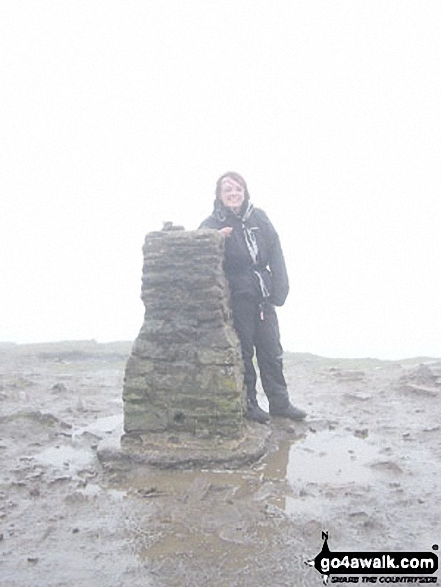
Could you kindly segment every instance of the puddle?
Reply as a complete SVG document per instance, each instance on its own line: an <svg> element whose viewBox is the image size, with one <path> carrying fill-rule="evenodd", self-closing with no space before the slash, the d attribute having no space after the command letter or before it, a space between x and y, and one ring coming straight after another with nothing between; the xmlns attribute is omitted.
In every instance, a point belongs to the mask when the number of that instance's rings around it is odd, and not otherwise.
<svg viewBox="0 0 441 587"><path fill-rule="evenodd" d="M154 488L153 494L172 495L184 500L192 501L203 499L208 492L225 493L229 492L239 497L243 494L247 494L247 488L249 484L255 477L252 471L199 470L151 470L147 473L141 471L139 475L135 470L131 475L126 489L141 492Z"/></svg>
<svg viewBox="0 0 441 587"><path fill-rule="evenodd" d="M122 414L99 418L85 427L77 428L72 432L72 445L63 445L55 447L48 447L33 457L37 462L57 468L67 472L74 473L82 469L89 467L94 464L96 457L95 452L89 447L82 447L78 441L84 433L94 434L98 437L103 437L109 435L114 435L121 436L123 432L123 418Z"/></svg>
<svg viewBox="0 0 441 587"><path fill-rule="evenodd" d="M232 471L156 471L133 473L129 487L137 496L147 499L157 496L161 498L155 504L159 511L164 507L162 522L158 523L158 533L150 537L151 542L137 551L141 557L150 561L163 560L175 556L191 557L205 549L208 553L231 557L231 565L240 568L243 558L249 556L250 544L261 533L264 541L268 530L267 522L262 522L261 513L265 512L265 520L283 520L285 516L299 523L311 522L321 526L333 523L336 516L351 515L362 524L372 515L371 507L363 501L366 493L382 476L373 465L380 457L379 448L372 437L364 438L355 436L350 432L338 433L330 429L308 434L305 438L281 437L276 449L252 466ZM384 487L387 493L387 482Z"/></svg>
<svg viewBox="0 0 441 587"><path fill-rule="evenodd" d="M106 434L114 434L120 436L123 434L123 414L121 413L116 415L98 418L93 422L84 427L76 429L73 436L79 436L85 432L99 435Z"/></svg>
<svg viewBox="0 0 441 587"><path fill-rule="evenodd" d="M193 494L200 497L208 486L211 491L230 491L237 498L252 496L259 501L273 501L283 486L289 485L288 494L294 493L306 501L315 496L317 485L330 487L348 484L367 484L376 476L376 472L370 465L378 456L378 448L366 440L351 435L341 436L332 431L325 430L295 441L291 438L283 439L274 451L267 454L260 462L249 468L228 471L204 470L172 471L150 470L147 479L144 472L132 472L129 483L134 489L156 488L157 492L169 495L179 495L191 499Z"/></svg>
<svg viewBox="0 0 441 587"><path fill-rule="evenodd" d="M365 483L371 481L374 474L372 470L367 464L378 456L378 448L365 440L351 435L341 436L329 431L324 431L309 435L304 439L295 442L290 448L286 475L289 482L292 486L308 483L325 483L334 484Z"/></svg>
<svg viewBox="0 0 441 587"><path fill-rule="evenodd" d="M107 497L113 501L121 501L127 497L127 492L125 491L104 487L94 483L89 483L82 489L78 491L88 497L96 497L103 494Z"/></svg>
<svg viewBox="0 0 441 587"><path fill-rule="evenodd" d="M349 434L343 436L329 430L324 430L294 441L290 439L282 442L274 453L267 455L263 461L261 469L265 480L285 481L290 489L281 494L269 496L268 503L283 511L290 516L306 515L323 521L334 511L337 495L341 495L342 486L346 486L348 491L354 491L350 487L369 484L378 476L371 465L379 456L378 448L369 441Z"/></svg>
<svg viewBox="0 0 441 587"><path fill-rule="evenodd" d="M91 465L95 459L95 455L89 450L67 446L61 446L59 447L50 447L35 455L34 457L37 462L47 465L62 469L66 471L73 472L87 467Z"/></svg>
<svg viewBox="0 0 441 587"><path fill-rule="evenodd" d="M288 516L295 517L300 514L303 515L312 516L316 519L323 521L323 520L327 519L327 514L330 510L330 506L332 505L331 500L321 497L318 499L314 497L296 498L287 496L282 504L278 504Z"/></svg>

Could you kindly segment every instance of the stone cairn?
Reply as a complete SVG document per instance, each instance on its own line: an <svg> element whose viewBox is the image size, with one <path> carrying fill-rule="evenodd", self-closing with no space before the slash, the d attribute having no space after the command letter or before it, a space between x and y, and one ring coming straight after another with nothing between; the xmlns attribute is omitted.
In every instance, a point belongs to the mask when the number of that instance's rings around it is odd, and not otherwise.
<svg viewBox="0 0 441 587"><path fill-rule="evenodd" d="M143 248L144 259L141 297L145 306L144 321L126 366L123 393L125 434L119 439L104 439L98 446L98 457L106 469L129 471L144 466L172 467L217 466L232 468L248 463L264 455L269 427L249 424L244 420L245 394L243 379L243 366L239 342L233 326L229 298L229 292L223 269L224 238L219 232L211 230L186 231L167 226L161 231L148 233Z"/></svg>
<svg viewBox="0 0 441 587"><path fill-rule="evenodd" d="M233 327L228 296L228 288L222 267L224 238L214 230L176 231L170 229L151 233L146 236L143 251L144 259L141 297L145 306L145 318L126 367L123 395L124 405L124 429L127 435L150 435L151 440L156 433L189 434L200 438L209 437L239 438L243 433L243 415L244 401L243 368L238 339Z"/></svg>

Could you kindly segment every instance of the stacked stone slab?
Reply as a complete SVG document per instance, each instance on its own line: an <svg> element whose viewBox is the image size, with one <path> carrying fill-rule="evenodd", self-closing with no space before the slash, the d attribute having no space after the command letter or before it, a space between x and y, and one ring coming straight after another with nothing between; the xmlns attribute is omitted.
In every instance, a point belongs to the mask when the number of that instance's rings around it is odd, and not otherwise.
<svg viewBox="0 0 441 587"><path fill-rule="evenodd" d="M127 436L159 433L189 433L197 437L217 437L238 438L243 434L243 404L244 400L243 369L239 344L232 322L227 285L222 267L224 239L217 231L161 231L146 235L143 251L144 258L141 297L145 306L144 323L134 344L126 369L123 394L124 406L124 428Z"/></svg>

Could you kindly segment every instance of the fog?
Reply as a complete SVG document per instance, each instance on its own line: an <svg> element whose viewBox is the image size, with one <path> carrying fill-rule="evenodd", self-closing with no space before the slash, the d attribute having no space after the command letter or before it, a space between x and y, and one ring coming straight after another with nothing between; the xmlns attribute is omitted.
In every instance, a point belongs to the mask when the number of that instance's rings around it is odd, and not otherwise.
<svg viewBox="0 0 441 587"><path fill-rule="evenodd" d="M3 0L0 9L1 78L0 109L2 136L0 151L0 340L18 343L75 339L134 340L142 323L143 307L140 298L143 236L169 220L193 230L211 212L216 179L227 170L236 170L246 178L253 203L266 211L280 235L291 280L291 294L279 313L284 349L328 356L399 358L422 356L441 357L440 269L441 101L441 4L435 0L298 0L271 2L244 0L115 1Z"/></svg>

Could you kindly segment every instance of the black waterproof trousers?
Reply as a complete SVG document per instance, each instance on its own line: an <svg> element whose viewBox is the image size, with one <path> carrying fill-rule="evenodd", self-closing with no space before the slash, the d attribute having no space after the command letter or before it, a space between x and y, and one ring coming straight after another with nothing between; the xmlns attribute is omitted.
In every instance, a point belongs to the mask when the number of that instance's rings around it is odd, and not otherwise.
<svg viewBox="0 0 441 587"><path fill-rule="evenodd" d="M246 296L233 296L232 303L234 326L240 340L245 371L244 380L247 391L247 398L249 403L256 404L256 385L257 377L253 362L254 352L255 350L263 389L268 399L270 408L277 410L283 409L289 405L289 397L283 371L283 351L280 341L280 334L276 311L273 305L267 302L261 303L256 299Z"/></svg>

